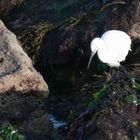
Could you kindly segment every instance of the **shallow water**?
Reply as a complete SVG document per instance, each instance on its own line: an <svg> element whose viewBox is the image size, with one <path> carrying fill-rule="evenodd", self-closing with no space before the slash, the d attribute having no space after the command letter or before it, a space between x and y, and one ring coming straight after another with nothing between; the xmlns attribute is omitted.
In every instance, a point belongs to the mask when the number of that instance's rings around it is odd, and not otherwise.
<svg viewBox="0 0 140 140"><path fill-rule="evenodd" d="M57 129L63 126L64 127L66 127L67 123L59 120L54 116L52 114L48 114L48 119L52 122L54 130L55 129Z"/></svg>

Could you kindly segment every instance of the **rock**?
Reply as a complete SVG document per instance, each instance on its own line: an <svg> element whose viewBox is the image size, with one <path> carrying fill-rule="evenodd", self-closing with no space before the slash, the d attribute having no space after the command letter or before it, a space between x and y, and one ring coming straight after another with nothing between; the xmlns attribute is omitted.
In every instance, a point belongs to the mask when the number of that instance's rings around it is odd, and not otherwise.
<svg viewBox="0 0 140 140"><path fill-rule="evenodd" d="M47 116L46 110L43 110L44 101L48 95L49 92L48 87L43 78L34 68L31 60L23 50L15 35L10 31L6 28L2 21L0 19L0 125L8 121L14 125L16 124L17 128L21 129L22 128L21 132L26 133L27 131L31 131L34 135L38 134L42 134L39 130L45 129L43 134L48 135L49 131L53 129L52 128L51 124L48 119ZM45 112L44 116L42 113L44 113Z"/></svg>
<svg viewBox="0 0 140 140"><path fill-rule="evenodd" d="M22 126L22 127L27 129L25 130L29 132L26 133L44 134L47 134L51 132L49 131L53 129L53 126L48 119L47 113L43 110L41 108L37 108L30 116L27 121L24 122Z"/></svg>
<svg viewBox="0 0 140 140"><path fill-rule="evenodd" d="M135 0L133 1L128 1L123 3L125 4L121 4L121 2L111 7L112 6L107 6L109 7L104 10L105 14L106 12L104 24L103 26L105 31L108 30L113 29L117 29L122 30L126 32L134 39L140 39L140 26L139 28L140 22L140 11L139 13L140 7L140 2L139 0Z"/></svg>
<svg viewBox="0 0 140 140"><path fill-rule="evenodd" d="M14 92L10 91L8 92L4 92L6 93L0 95L0 126L4 124L5 122L9 122L13 125L16 125L16 128L20 130L19 131L31 140L38 140L43 136L46 140L48 136L51 136L50 132L51 130L53 134L53 128L48 118L46 111L42 109L44 96L38 96L33 92L29 92L25 94L22 94L22 92ZM39 136L37 139L36 136ZM40 93L38 92L37 92L38 94Z"/></svg>
<svg viewBox="0 0 140 140"><path fill-rule="evenodd" d="M26 52L35 63L35 66L40 73L47 79L53 79L53 81L60 81L61 77L65 77L63 81L65 82L74 81L75 75L80 74L80 67L86 67L88 59L88 52L90 56L89 41L92 39L96 32L96 27L93 20L93 23L85 12L90 5L96 4L90 0L86 1L74 1L69 3L63 0L62 3L55 1L48 1L44 0L40 1L33 0L31 1L26 1L12 11L5 19L8 27L17 34L22 44L22 46ZM69 71L73 71L69 74L65 73L64 70ZM79 10L84 12L79 13ZM53 77L59 77L57 78L51 78ZM55 72L53 67L55 67ZM63 75L58 74L63 73ZM36 10L33 9L36 7ZM51 75L50 77L47 75Z"/></svg>
<svg viewBox="0 0 140 140"><path fill-rule="evenodd" d="M90 89L93 96L98 93L98 98L92 98L92 100L86 110L83 112L77 117L74 120L71 124L70 127L66 140L120 140L131 140L135 138L139 138L140 128L140 121L139 117L140 113L140 106L135 104L133 99L131 99L132 95L137 100L139 100L139 89L138 87L134 87L132 82L131 80L132 76L132 71L127 72L127 73L122 70L118 70L116 73L112 74L112 77L109 83L105 81L104 85L107 85L106 89L103 90L103 88L99 89L99 91L94 92L92 91L96 88L94 86ZM137 75L133 75L135 77L133 77L135 80L136 76Z"/></svg>
<svg viewBox="0 0 140 140"><path fill-rule="evenodd" d="M0 21L0 93L3 92L10 91L8 90L17 91L27 92L32 91L42 91L42 92L47 98L48 92L48 87L43 78L33 67L32 62L31 60L23 50L20 45L15 35L5 27L2 21Z"/></svg>
<svg viewBox="0 0 140 140"><path fill-rule="evenodd" d="M15 6L23 2L25 0L9 0L11 1L7 0L1 0L0 3L0 15L1 17L6 16L9 12L9 11L13 9L14 7Z"/></svg>

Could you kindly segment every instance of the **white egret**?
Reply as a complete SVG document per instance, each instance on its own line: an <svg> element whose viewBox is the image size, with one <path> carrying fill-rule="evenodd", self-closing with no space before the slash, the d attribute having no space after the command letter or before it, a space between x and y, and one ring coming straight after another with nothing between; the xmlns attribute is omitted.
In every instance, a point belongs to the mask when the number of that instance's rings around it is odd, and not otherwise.
<svg viewBox="0 0 140 140"><path fill-rule="evenodd" d="M105 63L111 67L118 67L120 66L120 62L124 61L128 53L131 49L131 40L129 36L129 35L122 31L116 30L111 30L106 32L100 37L102 38L96 38L91 41L91 55L89 60L88 67L87 66L88 70L93 57L97 51L97 54L100 60L104 63Z"/></svg>

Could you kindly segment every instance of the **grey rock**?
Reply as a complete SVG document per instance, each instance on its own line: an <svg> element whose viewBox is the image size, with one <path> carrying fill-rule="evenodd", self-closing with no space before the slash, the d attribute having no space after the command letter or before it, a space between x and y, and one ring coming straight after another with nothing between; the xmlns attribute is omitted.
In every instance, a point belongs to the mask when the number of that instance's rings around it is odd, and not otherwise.
<svg viewBox="0 0 140 140"><path fill-rule="evenodd" d="M13 33L7 29L2 21L0 21L0 93L3 92L9 91L9 90L22 92L37 91L38 91L47 97L48 93L48 87L43 78L34 68L31 60L23 50L14 33Z"/></svg>

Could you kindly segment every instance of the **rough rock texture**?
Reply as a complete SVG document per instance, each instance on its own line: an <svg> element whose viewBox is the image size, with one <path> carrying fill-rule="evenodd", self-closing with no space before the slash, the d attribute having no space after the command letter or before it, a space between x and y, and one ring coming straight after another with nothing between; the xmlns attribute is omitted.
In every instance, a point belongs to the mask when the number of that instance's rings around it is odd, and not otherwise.
<svg viewBox="0 0 140 140"><path fill-rule="evenodd" d="M47 115L47 114L42 108L38 108L32 113L31 113L29 118L27 118L29 119L25 121L22 126L24 128L25 126L27 130L28 128L28 133L40 134L39 133L41 132L43 134L48 134L48 133L53 126L52 125L49 121Z"/></svg>
<svg viewBox="0 0 140 140"><path fill-rule="evenodd" d="M32 137L37 134L38 135L44 134L47 135L45 138L49 135L49 131L52 130L52 126L49 121L47 115L46 110L42 109L44 102L44 101L48 95L48 87L43 78L33 67L32 62L31 60L23 50L20 45L15 35L5 27L2 21L0 21L0 125L8 121L19 128L20 128L22 133L29 135L29 132L31 132L31 138ZM44 129L43 133L42 129ZM32 138L29 139L32 140Z"/></svg>
<svg viewBox="0 0 140 140"><path fill-rule="evenodd" d="M2 22L1 20L0 22L0 92L4 92L12 89L14 91L20 91L24 92L33 91L42 91L43 95L45 92L45 96L49 95L48 94L48 87L47 85L40 74L33 68L32 61L22 49L15 35L6 28Z"/></svg>
<svg viewBox="0 0 140 140"><path fill-rule="evenodd" d="M111 6L105 9L104 12L108 13L106 15L104 26L104 30L115 29L120 29L125 31L130 34L131 37L135 39L140 39L140 27L139 29L140 21L140 4L139 0L135 0L131 1L128 1L123 4L117 4L111 7Z"/></svg>
<svg viewBox="0 0 140 140"><path fill-rule="evenodd" d="M7 92L4 92L6 93L0 95L0 126L6 122L10 122L12 125L16 125L16 128L28 138L26 139L33 140L39 140L42 136L43 135L45 140L47 137L51 135L50 133L52 130L53 129L51 124L47 116L46 110L42 109L43 108L44 100L43 102L44 96L39 96L39 92L38 91L36 95L35 92L30 92L22 94L22 92L16 92L11 91ZM37 139L36 136L40 137Z"/></svg>
<svg viewBox="0 0 140 140"><path fill-rule="evenodd" d="M0 3L0 16L2 17L8 14L10 10L12 10L14 7L15 6L23 2L25 0L1 0Z"/></svg>
<svg viewBox="0 0 140 140"><path fill-rule="evenodd" d="M97 87L94 87L95 82L91 87L91 92L87 94L92 94L92 102L88 105L87 109L83 112L77 117L74 120L71 124L69 133L66 140L130 140L139 139L140 129L140 118L139 120L140 112L139 98L140 84L140 76L132 75L132 71L128 71L131 73L124 72L123 70L118 70L117 72L112 75L111 79L107 84L107 79L104 84L104 88L100 88L99 91L93 92ZM134 81L131 81L133 77Z"/></svg>

